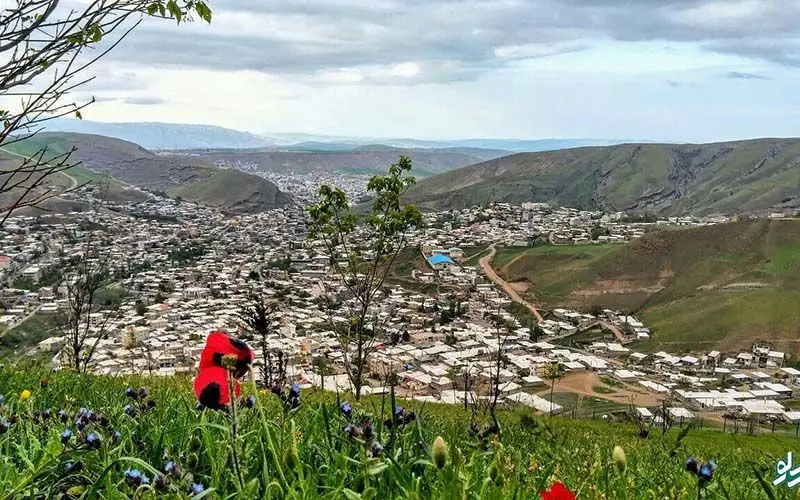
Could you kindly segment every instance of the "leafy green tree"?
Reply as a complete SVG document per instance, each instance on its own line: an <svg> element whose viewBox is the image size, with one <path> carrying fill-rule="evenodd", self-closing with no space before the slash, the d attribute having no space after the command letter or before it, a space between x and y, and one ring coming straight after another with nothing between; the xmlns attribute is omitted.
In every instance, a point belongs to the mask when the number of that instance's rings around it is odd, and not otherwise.
<svg viewBox="0 0 800 500"><path fill-rule="evenodd" d="M401 156L398 161L390 166L387 174L372 176L366 189L372 200L370 209L359 228L359 218L352 208L345 192L340 188L322 185L319 190L319 201L308 208L310 218L309 239L322 245L330 258L333 270L341 279L351 298L344 303L348 320L346 324L333 324L343 353L346 371L355 391L355 399L360 399L368 357L374 351L377 338L385 335L379 317L371 308L398 254L406 245L407 233L422 223L422 214L415 205L401 205L401 198L416 181L410 173L412 166L409 157ZM371 254L365 255L361 248L368 248ZM359 238L366 238L366 244L362 242Z"/></svg>
<svg viewBox="0 0 800 500"><path fill-rule="evenodd" d="M49 119L70 115L82 119L81 111L94 101L79 103L70 100L70 94L91 80L85 71L118 45L138 25L142 15L173 19L179 22L197 17L207 22L211 20L211 10L204 0L112 0L66 3L59 0L18 0L4 3L0 16L0 96L6 98L0 112L0 146L6 147L19 142L16 149L23 158L18 165L0 170L0 220L0 227L16 209L35 206L57 195L58 191L48 188L49 179L73 167L78 163L71 159L74 150L49 150L46 145L31 139ZM113 33L116 40L104 47L100 44Z"/></svg>

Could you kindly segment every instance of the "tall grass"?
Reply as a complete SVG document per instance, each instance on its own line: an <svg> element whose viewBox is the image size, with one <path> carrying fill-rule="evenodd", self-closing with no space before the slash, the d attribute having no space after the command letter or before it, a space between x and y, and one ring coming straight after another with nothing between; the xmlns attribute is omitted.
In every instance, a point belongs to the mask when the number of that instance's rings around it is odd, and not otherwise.
<svg viewBox="0 0 800 500"><path fill-rule="evenodd" d="M557 419L538 419L525 412L501 412L502 438L479 439L470 432L470 414L454 406L420 405L390 398L365 400L347 415L341 409L344 397L305 390L299 407L293 409L275 395L245 383L245 394L256 396L253 407L243 400L232 413L196 409L189 379L108 378L7 367L0 369L0 392L6 399L0 410L0 498L382 498L470 498L536 498L555 481L562 482L582 499L795 498L795 491L771 487L775 461L790 450L800 450L800 441L783 437L743 437L703 431L675 431L641 440L632 426ZM697 477L683 470L689 455L700 461L714 460L719 465L712 480L699 485ZM432 444L439 435L446 444L446 458L432 456ZM623 447L626 459L624 470L611 460L614 446ZM103 439L97 448L85 444L90 432ZM19 395L27 388L33 395L23 402ZM62 433L68 428L73 434L62 442ZM69 417L62 423L60 409ZM135 397L126 396L128 386Z"/></svg>

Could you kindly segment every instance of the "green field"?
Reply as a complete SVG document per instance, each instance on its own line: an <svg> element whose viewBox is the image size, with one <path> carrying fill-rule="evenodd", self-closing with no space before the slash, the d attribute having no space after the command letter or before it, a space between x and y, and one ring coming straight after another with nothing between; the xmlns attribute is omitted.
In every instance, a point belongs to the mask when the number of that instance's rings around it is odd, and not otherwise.
<svg viewBox="0 0 800 500"><path fill-rule="evenodd" d="M352 417L342 415L334 394L303 390L300 408L286 412L270 391L257 392L248 384L243 392L256 396L255 408L238 407L235 414L196 410L190 381L182 378L111 378L47 372L33 365L22 367L0 366L0 392L6 399L0 411L0 425L10 422L0 435L0 497L7 498L281 498L494 499L505 498L534 499L555 480L561 482L583 499L697 499L698 479L683 469L687 457L717 462L713 480L703 485L701 498L753 499L766 498L796 498L794 490L772 488L776 459L800 448L799 439L777 435L747 436L689 429L683 437L676 428L664 435L656 429L644 440L633 425L530 415L526 410L499 412L500 435L484 442L468 432L471 413L463 408L372 398L354 406ZM400 404L417 413L417 420L392 430L381 424ZM347 424L361 426L374 421L373 438L352 438L343 430ZM599 413L614 410L597 398L583 398L583 409ZM149 395L139 400L126 397L125 388L145 387ZM624 470L611 457L615 445L625 450ZM431 452L436 436L444 437L446 452ZM133 468L149 477L146 485L136 484ZM573 396L556 393L556 402L578 402ZM90 434L101 437L97 448L85 444ZM76 415L82 407L96 416L83 419ZM203 485L204 493L191 495L192 484ZM19 397L25 389L32 394L26 401ZM379 453L374 451L373 440L383 445ZM63 423L56 413L63 409L66 415ZM61 440L65 428L72 432ZM165 467L173 461L177 469Z"/></svg>
<svg viewBox="0 0 800 500"><path fill-rule="evenodd" d="M584 310L598 306L637 313L655 333L651 340L637 345L642 350L681 349L747 349L754 341L769 341L779 350L797 353L800 347L796 341L800 326L800 220L772 220L760 219L686 230L653 232L628 245L547 246L519 251L508 248L494 265L507 280L529 282L528 298L551 307L564 306Z"/></svg>

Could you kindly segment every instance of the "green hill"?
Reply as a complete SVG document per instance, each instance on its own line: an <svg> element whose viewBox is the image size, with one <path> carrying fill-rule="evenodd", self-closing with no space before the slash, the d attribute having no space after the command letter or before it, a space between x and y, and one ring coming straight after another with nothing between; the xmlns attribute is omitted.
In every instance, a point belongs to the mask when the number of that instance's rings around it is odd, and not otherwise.
<svg viewBox="0 0 800 500"><path fill-rule="evenodd" d="M775 435L737 437L714 430L673 429L665 434L654 428L644 440L632 424L536 416L527 411L499 411L500 435L484 441L469 434L471 413L460 407L376 398L353 404L352 416L344 416L333 394L302 390L300 408L285 412L277 396L246 384L242 393L256 397L252 408L238 406L236 413L196 410L190 380L176 377L131 378L83 376L67 372L49 373L36 367L0 367L0 391L6 402L0 406L0 498L122 498L361 499L533 499L557 480L583 499L712 498L743 499L794 498L794 490L772 488L776 460L800 445L792 430L779 425ZM698 478L684 470L687 457L718 463L712 479L698 496ZM390 429L383 424L400 404L418 418ZM446 454L431 452L436 435L445 438ZM612 448L621 445L627 457L617 465L612 461ZM347 425L362 427L368 422L375 423L368 434L351 432Z"/></svg>
<svg viewBox="0 0 800 500"><path fill-rule="evenodd" d="M760 219L686 230L653 232L629 245L548 246L522 251L514 256L498 254L502 261L496 266L509 281L528 281L528 296L551 306L564 305L587 310L595 305L638 313L656 333L642 348L721 348L727 351L747 347L754 341L769 341L778 348L797 354L800 348L800 220L774 220Z"/></svg>
<svg viewBox="0 0 800 500"><path fill-rule="evenodd" d="M128 184L152 191L174 193L192 201L238 212L254 212L287 205L292 201L290 196L278 190L277 186L261 177L237 171L221 170L196 157L185 155L158 155L130 142L105 136L65 133L41 133L30 139L9 146L10 150L20 154L31 155L47 146L46 158L52 158L75 148L72 158L80 161L80 165L67 172L81 182L97 183L110 180L112 186L120 187Z"/></svg>
<svg viewBox="0 0 800 500"><path fill-rule="evenodd" d="M624 211L659 214L751 213L778 207L800 208L800 139L758 139L744 141L708 144L625 144L616 146L579 148L537 153L523 153L499 158L421 180L407 198L427 208L460 208L497 201L517 203L535 201L586 209L600 209L607 212Z"/></svg>

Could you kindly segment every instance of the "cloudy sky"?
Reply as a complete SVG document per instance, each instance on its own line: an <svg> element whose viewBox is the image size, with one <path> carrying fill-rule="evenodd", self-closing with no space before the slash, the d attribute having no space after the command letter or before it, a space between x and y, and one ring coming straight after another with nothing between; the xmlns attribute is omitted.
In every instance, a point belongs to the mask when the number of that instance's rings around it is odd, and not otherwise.
<svg viewBox="0 0 800 500"><path fill-rule="evenodd" d="M84 113L86 119L106 121L161 121L211 124L256 132L300 132L341 135L430 138L500 137L535 138L588 138L704 141L763 136L800 136L800 0L211 0L214 15L211 25L147 21L93 71L98 75L89 90L99 101Z"/></svg>

